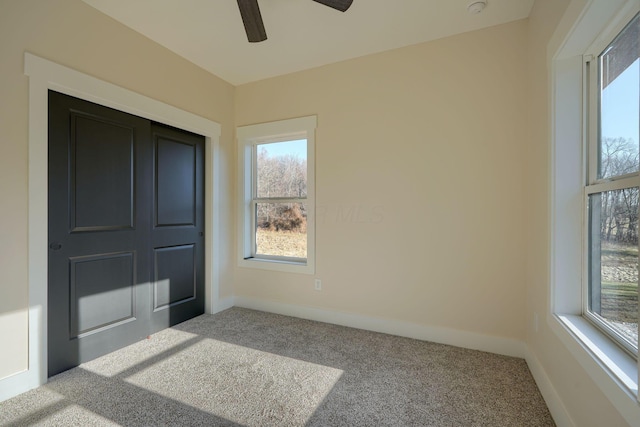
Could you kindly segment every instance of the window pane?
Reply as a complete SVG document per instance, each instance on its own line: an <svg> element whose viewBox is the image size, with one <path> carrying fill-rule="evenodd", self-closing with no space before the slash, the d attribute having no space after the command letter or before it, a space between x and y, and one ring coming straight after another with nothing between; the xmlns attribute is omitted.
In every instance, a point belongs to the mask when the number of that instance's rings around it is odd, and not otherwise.
<svg viewBox="0 0 640 427"><path fill-rule="evenodd" d="M590 262L589 293L589 311L597 315L627 340L637 351L638 335L638 200L639 191L637 187L590 195Z"/></svg>
<svg viewBox="0 0 640 427"><path fill-rule="evenodd" d="M307 220L306 205L302 203L256 203L256 255L280 256L300 258L307 258Z"/></svg>
<svg viewBox="0 0 640 427"><path fill-rule="evenodd" d="M256 193L258 198L278 198L287 197L304 198L307 194L307 140L301 140L257 145L257 157L256 161L257 173Z"/></svg>
<svg viewBox="0 0 640 427"><path fill-rule="evenodd" d="M600 112L599 163L598 178L607 178L639 171L639 131L640 63L639 59L640 47L640 21L637 15L604 52L600 57Z"/></svg>

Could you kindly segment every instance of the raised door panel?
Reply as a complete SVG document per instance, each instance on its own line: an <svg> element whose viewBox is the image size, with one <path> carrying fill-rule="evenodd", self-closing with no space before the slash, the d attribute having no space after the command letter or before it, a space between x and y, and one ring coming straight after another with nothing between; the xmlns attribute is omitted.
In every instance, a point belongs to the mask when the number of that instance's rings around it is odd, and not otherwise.
<svg viewBox="0 0 640 427"><path fill-rule="evenodd" d="M134 253L123 253L77 257L70 260L70 297L71 337L75 338L92 333L98 333L110 328L114 328L125 322L134 321L136 313L135 298L135 258Z"/></svg>
<svg viewBox="0 0 640 427"><path fill-rule="evenodd" d="M196 298L196 268L195 245L190 244L179 246L155 249L154 254L154 310L166 309L176 304L187 302Z"/></svg>
<svg viewBox="0 0 640 427"><path fill-rule="evenodd" d="M88 231L101 231L134 228L134 131L132 127L112 122L96 117L87 116L73 112L71 116L70 178L71 182L71 232Z"/></svg>
<svg viewBox="0 0 640 427"><path fill-rule="evenodd" d="M163 136L158 136L155 143L156 161L155 167L156 183L156 204L155 208L156 226L194 226L196 219L196 146L171 139Z"/></svg>

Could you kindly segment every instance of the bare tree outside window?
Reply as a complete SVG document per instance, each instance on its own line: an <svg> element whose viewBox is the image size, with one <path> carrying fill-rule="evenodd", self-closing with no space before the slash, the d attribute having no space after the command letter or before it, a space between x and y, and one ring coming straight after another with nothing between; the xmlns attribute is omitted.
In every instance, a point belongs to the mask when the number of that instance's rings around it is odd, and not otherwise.
<svg viewBox="0 0 640 427"><path fill-rule="evenodd" d="M256 254L271 256L299 258L307 258L307 213L305 200L307 196L307 167L306 140L299 140L256 145L256 194L255 198Z"/></svg>
<svg viewBox="0 0 640 427"><path fill-rule="evenodd" d="M601 142L600 165L600 178L606 178L630 174L638 171L639 161L639 149L638 142L631 138L615 137L617 138L608 137L604 137Z"/></svg>
<svg viewBox="0 0 640 427"><path fill-rule="evenodd" d="M639 193L638 187L634 187L594 194L590 196L591 231L590 246L590 271L589 310L604 320L633 346L637 348L638 342L638 200Z"/></svg>
<svg viewBox="0 0 640 427"><path fill-rule="evenodd" d="M592 87L598 96L597 114L590 119L596 120L598 132L597 137L591 139L596 142L597 160L597 170L589 170L586 190L589 195L589 276L588 280L586 316L599 325L631 353L638 355L638 320L639 316L638 293L638 224L640 185L638 173L640 169L639 146L640 134L640 19L637 15L592 64L597 64L597 70L589 69L593 76L597 76Z"/></svg>

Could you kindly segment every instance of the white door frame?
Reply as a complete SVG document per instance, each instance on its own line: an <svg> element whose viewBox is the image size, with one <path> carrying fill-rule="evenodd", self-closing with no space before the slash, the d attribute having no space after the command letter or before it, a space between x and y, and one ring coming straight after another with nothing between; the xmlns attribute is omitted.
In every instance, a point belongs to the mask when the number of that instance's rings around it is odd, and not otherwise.
<svg viewBox="0 0 640 427"><path fill-rule="evenodd" d="M28 200L28 296L29 304L28 327L28 369L0 381L0 401L46 383L47 379L47 337L48 187L48 89L53 90L98 104L205 136L205 312L210 313L221 310L219 302L219 247L218 180L218 166L221 125L215 122L36 56L27 52L24 58L24 72L29 78Z"/></svg>

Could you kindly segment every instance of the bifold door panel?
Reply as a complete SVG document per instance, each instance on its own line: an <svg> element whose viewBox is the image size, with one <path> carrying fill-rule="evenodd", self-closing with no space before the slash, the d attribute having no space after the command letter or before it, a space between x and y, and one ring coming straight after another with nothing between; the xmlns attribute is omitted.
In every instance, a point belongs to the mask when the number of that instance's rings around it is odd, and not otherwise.
<svg viewBox="0 0 640 427"><path fill-rule="evenodd" d="M204 310L204 240L203 236L204 210L204 193L201 186L204 181L203 156L203 143L202 138L170 128L156 126L152 130L153 164L153 217L150 242L152 247L151 261L154 287L153 292L152 331L162 330L167 323L176 324L201 314Z"/></svg>
<svg viewBox="0 0 640 427"><path fill-rule="evenodd" d="M204 137L156 124L148 120L51 91L49 95L49 185L48 356L49 376L144 338L154 332L188 319L204 312L204 298L203 179Z"/></svg>

